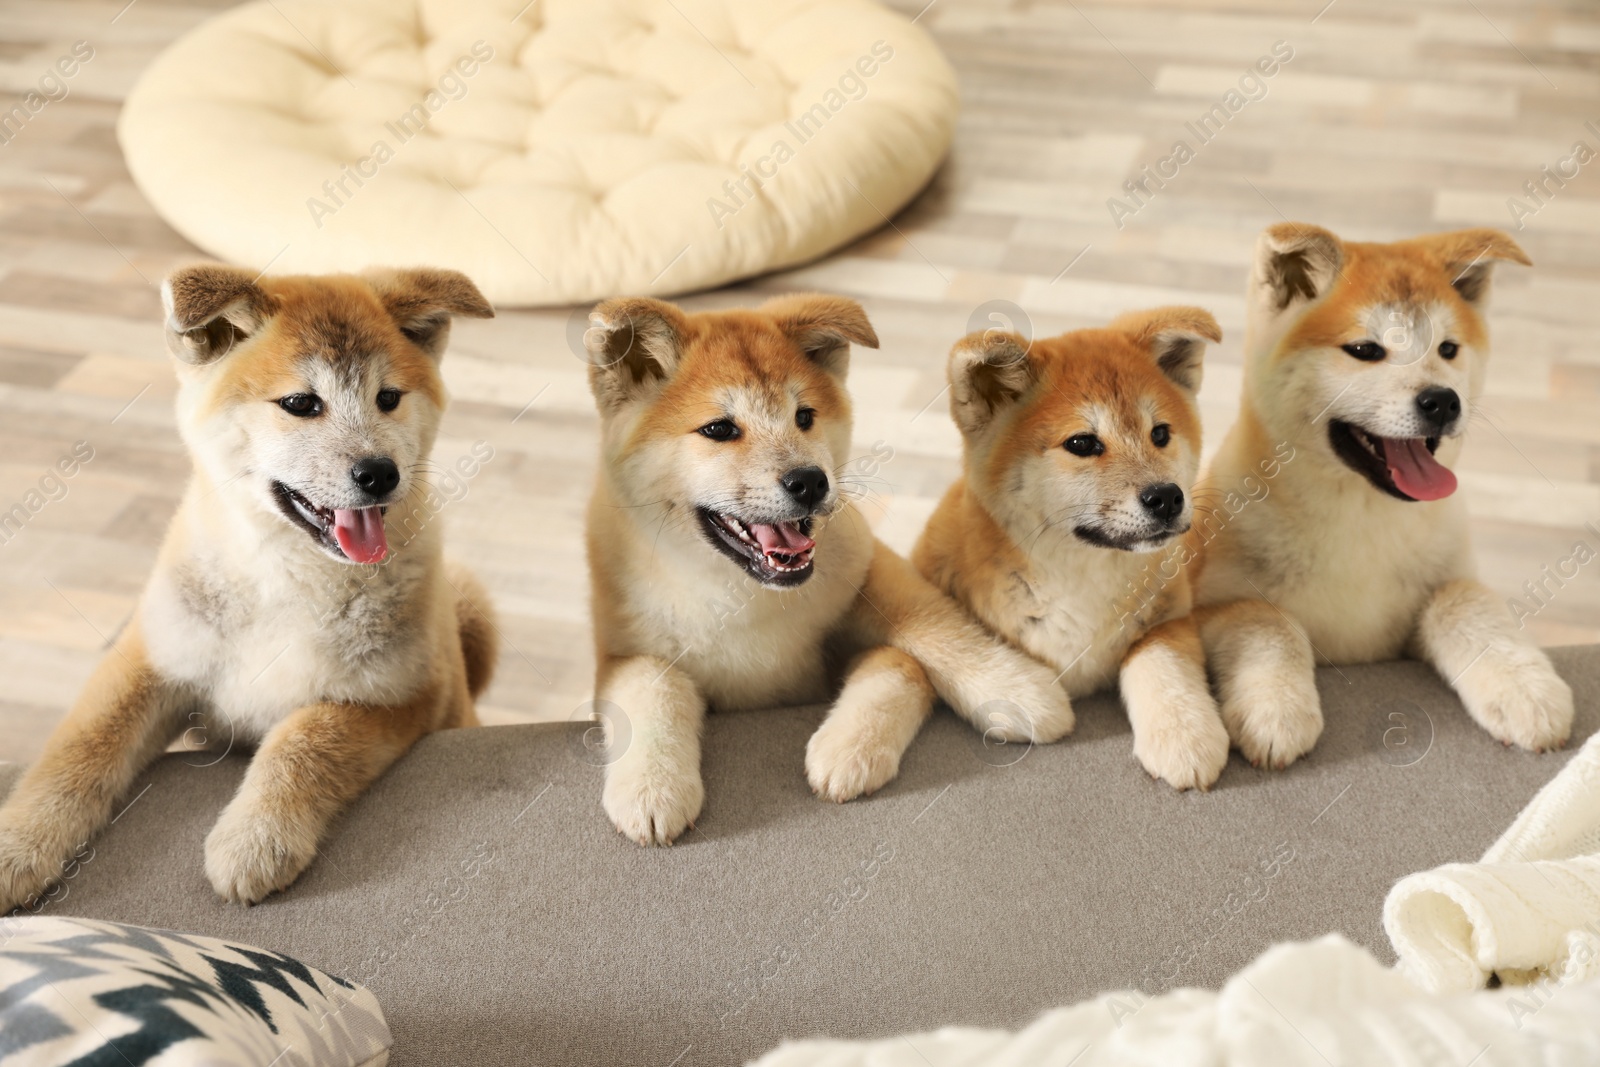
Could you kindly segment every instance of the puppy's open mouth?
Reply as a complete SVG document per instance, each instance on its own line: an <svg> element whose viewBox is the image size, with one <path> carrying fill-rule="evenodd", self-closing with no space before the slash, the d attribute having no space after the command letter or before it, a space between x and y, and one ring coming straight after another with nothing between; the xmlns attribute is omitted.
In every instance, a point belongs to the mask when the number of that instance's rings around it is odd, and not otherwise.
<svg viewBox="0 0 1600 1067"><path fill-rule="evenodd" d="M1394 438L1375 435L1354 424L1340 420L1330 420L1329 438L1334 451L1345 464L1364 476L1375 487L1399 499L1411 501L1432 501L1450 496L1458 486L1456 476L1433 457L1441 439L1437 437Z"/></svg>
<svg viewBox="0 0 1600 1067"><path fill-rule="evenodd" d="M356 509L334 509L318 507L302 494L280 482L274 482L272 488L281 511L292 521L304 529L323 547L356 563L380 563L388 553L383 517L388 508L379 506Z"/></svg>
<svg viewBox="0 0 1600 1067"><path fill-rule="evenodd" d="M745 566L756 579L767 585L791 586L805 582L812 574L815 542L809 535L812 528L812 517L773 523L747 522L734 516L699 507L697 511L708 539L726 555Z"/></svg>

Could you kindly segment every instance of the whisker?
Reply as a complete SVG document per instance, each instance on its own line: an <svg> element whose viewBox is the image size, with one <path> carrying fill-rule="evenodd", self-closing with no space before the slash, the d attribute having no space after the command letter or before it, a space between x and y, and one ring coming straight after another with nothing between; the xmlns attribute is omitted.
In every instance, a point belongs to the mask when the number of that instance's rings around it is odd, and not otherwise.
<svg viewBox="0 0 1600 1067"><path fill-rule="evenodd" d="M666 497L660 500L631 505L606 504L605 506L618 510L624 510L649 507L655 506L667 502Z"/></svg>

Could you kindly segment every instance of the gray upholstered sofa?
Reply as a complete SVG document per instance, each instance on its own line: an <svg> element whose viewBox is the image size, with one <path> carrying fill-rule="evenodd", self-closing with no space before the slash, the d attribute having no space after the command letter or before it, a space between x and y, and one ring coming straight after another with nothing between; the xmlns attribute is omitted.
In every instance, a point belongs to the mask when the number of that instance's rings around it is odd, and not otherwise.
<svg viewBox="0 0 1600 1067"><path fill-rule="evenodd" d="M1402 663L1321 672L1327 731L1310 758L1279 774L1232 762L1212 793L1180 795L1150 780L1131 758L1129 727L1112 699L1082 702L1076 736L1047 749L990 748L946 712L935 716L908 754L899 779L876 797L841 806L815 801L802 778L802 750L822 711L814 708L712 718L704 757L709 799L698 829L672 849L643 850L616 835L598 805L602 772L572 726L488 728L429 736L343 819L312 869L287 893L249 910L220 903L201 875L202 839L245 767L240 756L169 755L133 789L137 799L96 846L53 911L215 934L282 950L374 989L396 1034L395 1065L642 1064L658 1067L737 1063L792 1035L870 1036L956 1023L1015 1026L1044 1009L1111 988L1216 984L1272 942L1337 931L1389 958L1379 923L1382 896L1398 876L1446 861L1476 858L1567 757L1506 750L1472 724L1443 684L1423 665ZM1564 649L1553 656L1579 696L1575 744L1600 726L1600 649ZM17 771L0 767L0 791Z"/></svg>

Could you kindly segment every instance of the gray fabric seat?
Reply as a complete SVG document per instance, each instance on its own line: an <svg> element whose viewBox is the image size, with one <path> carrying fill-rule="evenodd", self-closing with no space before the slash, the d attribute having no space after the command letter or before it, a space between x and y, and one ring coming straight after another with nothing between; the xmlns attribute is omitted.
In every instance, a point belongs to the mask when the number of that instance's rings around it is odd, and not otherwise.
<svg viewBox="0 0 1600 1067"><path fill-rule="evenodd" d="M696 830L672 849L643 850L614 833L599 806L601 776L572 725L454 730L427 738L341 820L316 863L290 891L250 910L222 904L202 877L203 838L240 778L246 759L193 753L164 757L51 911L194 931L271 947L374 989L397 1037L393 1064L730 1064L758 1054L787 1036L876 1036L952 1024L1017 1026L1043 1010L1116 987L1213 986L1273 942L1337 931L1391 959L1379 924L1382 899L1396 877L1443 862L1476 858L1568 756L1508 751L1477 728L1433 672L1412 662L1320 672L1328 728L1316 751L1284 773L1256 771L1235 757L1211 794L1179 794L1149 779L1131 757L1129 726L1114 699L1081 701L1077 734L1057 746L992 748L945 711L936 715L909 751L899 778L877 796L840 807L813 799L802 776L803 745L823 714L815 708L712 717L704 753L709 802ZM1552 653L1579 696L1573 749L1600 725L1600 648Z"/></svg>

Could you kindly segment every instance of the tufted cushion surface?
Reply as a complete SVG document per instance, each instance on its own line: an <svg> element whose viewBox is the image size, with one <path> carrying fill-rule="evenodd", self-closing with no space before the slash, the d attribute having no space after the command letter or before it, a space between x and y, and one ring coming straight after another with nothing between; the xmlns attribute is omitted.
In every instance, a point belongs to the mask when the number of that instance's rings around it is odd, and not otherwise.
<svg viewBox="0 0 1600 1067"><path fill-rule="evenodd" d="M955 74L920 26L867 0L261 0L209 20L162 54L147 70L125 104L118 131L133 177L159 213L195 244L232 262L276 272L351 270L378 263L425 263L467 271L496 304L573 304L620 293L668 294L716 285L812 259L882 224L926 183L949 147L957 104Z"/></svg>

